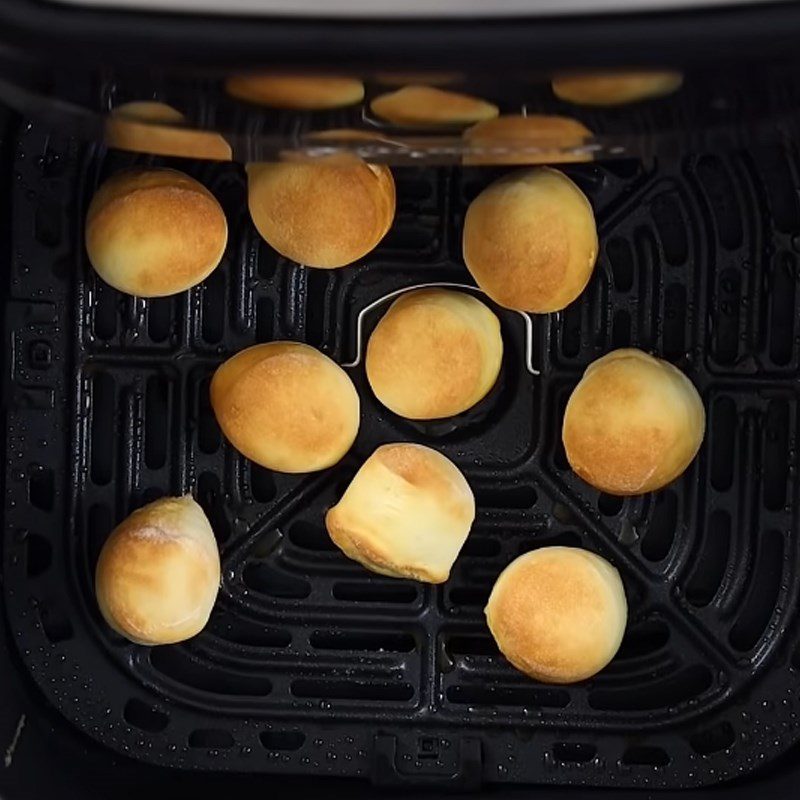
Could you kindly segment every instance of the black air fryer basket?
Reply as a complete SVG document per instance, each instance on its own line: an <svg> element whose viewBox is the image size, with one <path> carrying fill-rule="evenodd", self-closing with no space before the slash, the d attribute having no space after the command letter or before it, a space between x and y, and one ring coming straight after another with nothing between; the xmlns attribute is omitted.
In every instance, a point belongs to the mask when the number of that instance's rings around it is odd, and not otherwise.
<svg viewBox="0 0 800 800"><path fill-rule="evenodd" d="M625 788L631 797L711 797L793 796L800 776L800 478L800 138L799 11L786 5L542 19L375 21L211 17L100 10L2 0L0 10L1 139L5 450L0 707L1 796L139 796L148 789L207 796L240 791L289 793L440 796L445 791L592 798ZM460 253L467 204L491 181L517 167L464 166L460 130L405 132L382 127L368 108L391 71L455 73L454 87L490 99L505 113L568 113L594 131L581 163L559 165L590 198L602 247L595 273L582 297L557 315L526 315L497 308L506 349L498 385L475 409L447 421L424 425L401 419L378 404L363 375L363 344L393 296L410 286L474 286ZM560 434L566 400L590 361L625 345L656 353L684 371L702 394L709 428L700 454L683 476L659 493L624 499L598 493L569 470ZM362 397L362 425L353 449L338 467L309 475L276 474L247 461L223 439L210 407L207 387L216 366L243 347L279 338L307 342L345 367ZM412 440L437 448L461 467L476 495L477 520L447 584L434 586L376 576L345 558L331 543L322 520L364 459L381 443ZM631 614L622 648L612 664L591 680L571 686L539 685L501 658L484 622L483 607L497 574L522 552L553 544L585 547L608 558L622 574ZM131 165L173 165L207 185L226 210L230 240L221 264L201 285L175 297L147 300L118 293L92 272L82 243L85 212L96 187L115 171ZM190 491L202 505L218 539L224 569L219 597L207 629L183 644L150 648L129 643L104 625L94 599L94 569L100 548L114 525L146 501ZM350 268L308 270L281 257L258 236L247 211L244 160L282 157L289 149L311 158L344 149L391 165L397 186L397 216L379 247ZM102 141L107 112L136 98L166 101L185 112L190 127L220 132L234 147L230 163L121 152ZM363 76L368 94L363 105L332 112L270 112L236 102L222 91L224 75L241 70L276 68ZM685 82L677 94L613 110L570 107L548 90L553 69L629 66L680 68ZM379 131L381 142L314 141L317 130L356 127Z"/></svg>

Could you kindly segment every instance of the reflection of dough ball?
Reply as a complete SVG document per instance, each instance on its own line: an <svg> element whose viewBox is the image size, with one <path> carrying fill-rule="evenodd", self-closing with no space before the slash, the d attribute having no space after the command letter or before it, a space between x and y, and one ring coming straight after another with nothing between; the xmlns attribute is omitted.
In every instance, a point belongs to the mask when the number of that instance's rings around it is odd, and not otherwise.
<svg viewBox="0 0 800 800"><path fill-rule="evenodd" d="M95 585L98 604L103 617L114 630L134 642L150 645L167 644L182 641L199 633L207 622L217 594L220 580L220 562L214 534L202 508L189 496L178 498L164 498L151 503L134 512L114 529L102 548L97 565Z"/></svg>
<svg viewBox="0 0 800 800"><path fill-rule="evenodd" d="M372 100L370 107L374 114L384 120L397 125L413 126L418 125L465 125L496 117L499 112L496 106L478 98L463 94L445 91L427 86L407 86L394 92L381 95Z"/></svg>
<svg viewBox="0 0 800 800"><path fill-rule="evenodd" d="M508 115L481 122L465 131L463 137L466 145L472 152L465 153L463 160L466 165L529 165L553 163L570 163L591 161L591 155L585 152L574 152L592 138L592 132L581 123L567 117L535 114L530 116Z"/></svg>
<svg viewBox="0 0 800 800"><path fill-rule="evenodd" d="M310 472L324 469L338 462L350 448L358 431L360 419L359 397L349 377L334 361L310 346L294 342L271 342L250 347L236 354L221 365L213 376L210 389L211 404L222 431L236 449L248 458L267 468L288 473Z"/></svg>
<svg viewBox="0 0 800 800"><path fill-rule="evenodd" d="M279 253L307 267L334 268L350 264L373 250L391 227L395 210L395 186L390 170L384 166L367 164L353 156L347 154L321 162L253 163L248 165L248 202L253 221L261 236Z"/></svg>
<svg viewBox="0 0 800 800"><path fill-rule="evenodd" d="M617 495L641 494L659 489L683 473L697 453L705 432L705 413L701 398L691 381L673 365L635 349L619 349L590 364L568 401L564 419L563 439L567 457L574 471L589 483L602 491Z"/></svg>
<svg viewBox="0 0 800 800"><path fill-rule="evenodd" d="M621 579L616 569L599 555L577 548L545 547L519 557L504 570L496 581L485 610L489 628L501 652L518 669L536 680L560 684L581 681L597 673L611 661L621 644L627 620L627 604Z"/></svg>
<svg viewBox="0 0 800 800"><path fill-rule="evenodd" d="M671 94L681 86L683 79L681 73L672 71L645 71L641 72L603 72L567 74L553 78L552 85L554 94L562 100L578 105L595 106L610 106L621 105Z"/></svg>
<svg viewBox="0 0 800 800"><path fill-rule="evenodd" d="M366 369L368 380L379 401L401 416L413 419L434 419L455 415L472 407L488 393L496 381L502 360L503 346L498 319L488 307L470 294L442 289L421 289L404 294L392 304L371 335L366 352Z"/></svg>
<svg viewBox="0 0 800 800"><path fill-rule="evenodd" d="M160 102L142 101L122 104L111 111L105 125L105 139L109 147L136 152L191 158L228 161L232 158L231 146L217 133L187 128L185 116L169 105Z"/></svg>
<svg viewBox="0 0 800 800"><path fill-rule="evenodd" d="M329 510L326 516L326 526L333 541L345 554L372 571L389 576L410 578L431 583L441 583L447 580L451 568L466 539L475 516L474 497L462 473L452 462L439 452L418 444L388 444L380 447L369 457L355 476L338 504Z"/></svg>
<svg viewBox="0 0 800 800"><path fill-rule="evenodd" d="M200 283L220 263L227 241L227 225L224 213L216 199L204 186L187 175L171 169L133 169L118 173L105 182L94 195L88 209L85 230L86 249L92 266L107 283L123 292L144 297L156 297L176 294Z"/></svg>
<svg viewBox="0 0 800 800"><path fill-rule="evenodd" d="M562 309L578 297L591 277L598 250L597 232L591 206L582 192L566 175L554 169L540 167L510 174L490 185L470 205L466 214L463 235L463 254L466 265L480 287L497 303L507 308L544 314Z"/></svg>
<svg viewBox="0 0 800 800"><path fill-rule="evenodd" d="M360 102L364 96L364 87L361 81L353 78L321 76L261 75L236 75L226 81L226 91L234 97L252 103L269 107L299 110L324 110L352 105Z"/></svg>

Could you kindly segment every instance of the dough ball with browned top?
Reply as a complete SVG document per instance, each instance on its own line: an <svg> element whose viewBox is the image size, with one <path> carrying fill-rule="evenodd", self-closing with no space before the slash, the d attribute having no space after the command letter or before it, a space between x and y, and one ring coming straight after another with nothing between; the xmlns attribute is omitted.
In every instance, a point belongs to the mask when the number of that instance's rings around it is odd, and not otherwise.
<svg viewBox="0 0 800 800"><path fill-rule="evenodd" d="M460 470L442 454L423 445L399 443L382 445L369 457L355 476L338 504L331 508L326 515L326 527L333 541L348 557L357 561L371 571L390 576L411 578L430 583L441 583L447 580L451 568L466 539L475 516L475 504L472 492Z"/></svg>
<svg viewBox="0 0 800 800"><path fill-rule="evenodd" d="M705 412L701 398L691 381L676 367L636 349L619 349L590 364L568 401L563 426L563 440L567 458L574 471L588 483L605 492L616 495L636 495L660 489L682 474L696 455L702 442L705 429Z"/></svg>
<svg viewBox="0 0 800 800"><path fill-rule="evenodd" d="M280 472L301 473L322 470L338 462L351 446L358 431L360 419L359 398L352 381L336 363L314 348L301 343L283 341L256 345L239 352L221 365L213 376L210 389L211 404L222 431L237 450L260 465Z"/></svg>
<svg viewBox="0 0 800 800"><path fill-rule="evenodd" d="M364 98L364 86L361 80L349 77L329 76L264 74L250 74L230 77L226 82L226 90L232 96L251 103L270 107L297 110L322 110L343 107L358 103Z"/></svg>
<svg viewBox="0 0 800 800"><path fill-rule="evenodd" d="M602 557L582 549L556 546L537 549L517 558L501 573L494 586L485 610L488 626L502 654L518 669L536 680L563 685L583 680L597 673L611 661L621 644L627 621L627 604L623 586L618 571Z"/></svg>
<svg viewBox="0 0 800 800"><path fill-rule="evenodd" d="M407 86L394 92L383 94L372 100L370 107L374 114L380 118L396 125L409 126L442 125L467 125L496 117L499 112L496 105L470 95L443 90L427 86Z"/></svg>
<svg viewBox="0 0 800 800"><path fill-rule="evenodd" d="M109 284L122 292L143 297L159 297L179 293L200 283L221 261L227 242L227 223L223 210L213 195L200 183L187 175L173 169L132 169L115 174L98 189L89 205L85 228L85 242L89 259L96 272Z"/></svg>
<svg viewBox="0 0 800 800"><path fill-rule="evenodd" d="M578 105L593 106L613 106L622 105L671 94L681 86L683 79L681 72L658 70L632 72L595 72L564 74L553 79L552 86L554 94L562 100Z"/></svg>
<svg viewBox="0 0 800 800"><path fill-rule="evenodd" d="M484 303L469 294L440 288L413 290L394 301L371 335L366 352L366 371L369 382L378 400L395 413L410 419L428 420L451 416L470 409L487 394L496 382L502 361L503 345L498 318Z"/></svg>
<svg viewBox="0 0 800 800"><path fill-rule="evenodd" d="M598 237L591 205L579 188L566 175L554 169L542 167L512 173L491 184L470 205L466 214L463 235L463 254L466 265L480 287L499 305L521 311L544 313L562 310L580 295L592 275L598 251Z"/></svg>
<svg viewBox="0 0 800 800"><path fill-rule="evenodd" d="M179 642L198 634L208 621L220 584L220 560L214 535L203 509L189 496L159 499L135 511L114 529L103 546L96 567L95 586L98 605L104 618L114 630L136 643L154 645Z"/></svg>

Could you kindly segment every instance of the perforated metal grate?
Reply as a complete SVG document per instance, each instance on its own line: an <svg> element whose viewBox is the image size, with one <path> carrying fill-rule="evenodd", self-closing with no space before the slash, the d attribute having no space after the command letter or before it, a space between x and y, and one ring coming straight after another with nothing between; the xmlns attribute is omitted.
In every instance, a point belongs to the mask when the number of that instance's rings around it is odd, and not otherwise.
<svg viewBox="0 0 800 800"><path fill-rule="evenodd" d="M335 469L309 476L276 475L250 464L224 442L208 405L208 381L217 363L244 346L278 337L307 341L343 363L353 360L357 313L379 297L409 284L470 279L460 260L460 227L467 202L499 172L477 169L398 168L398 220L382 245L358 266L332 272L304 270L279 258L256 234L247 215L243 172L239 166L180 164L217 194L229 217L230 242L222 264L203 286L175 298L148 301L122 296L95 278L82 251L82 220L97 182L131 160L26 128L20 132L14 168L13 251L5 326L12 357L6 369L6 529L3 585L9 623L25 663L49 701L77 726L112 749L156 764L199 769L371 776L376 782L470 787L482 781L690 787L750 771L799 739L800 650L797 623L800 226L798 153L777 148L726 157L709 154L644 167L628 161L566 169L590 196L603 240L597 272L583 297L561 315L534 317L534 376L524 369L524 328L518 316L500 310L506 349L500 385L477 409L447 425L421 427L395 417L373 399L360 366L350 371L363 399L363 425L352 453ZM622 500L596 493L570 473L559 441L563 405L587 364L610 349L630 343L664 355L686 371L703 394L710 429L700 456L681 479L657 495ZM608 557L622 572L632 613L626 639L614 663L593 681L569 687L542 686L520 675L499 656L483 622L482 606L500 569L521 552L556 543L585 546ZM446 585L434 587L372 575L342 556L329 542L322 519L364 457L380 443L406 439L431 443L459 463L474 489L479 510L475 527ZM223 586L208 629L186 644L151 649L128 644L104 626L94 603L92 577L98 551L112 526L144 501L192 489L211 518L223 556ZM381 314L366 317L367 333Z"/></svg>

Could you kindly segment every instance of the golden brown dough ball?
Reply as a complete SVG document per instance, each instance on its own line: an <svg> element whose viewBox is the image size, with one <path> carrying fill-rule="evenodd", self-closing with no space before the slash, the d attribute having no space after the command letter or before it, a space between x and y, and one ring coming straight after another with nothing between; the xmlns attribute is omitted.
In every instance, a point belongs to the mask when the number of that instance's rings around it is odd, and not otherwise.
<svg viewBox="0 0 800 800"><path fill-rule="evenodd" d="M270 342L249 347L230 358L219 367L213 377L210 389L211 404L222 431L236 449L248 458L263 466L280 472L301 473L322 470L338 462L350 448L358 431L360 419L359 397L349 377L335 362L314 348L298 342Z"/></svg>
<svg viewBox="0 0 800 800"><path fill-rule="evenodd" d="M135 511L114 529L102 548L96 569L95 585L97 601L101 612L110 627L133 642L149 645L168 644L182 641L199 633L208 621L220 584L220 561L214 534L202 508L189 496L158 499Z"/></svg>
<svg viewBox="0 0 800 800"><path fill-rule="evenodd" d="M497 106L478 98L469 95L442 90L428 86L407 86L394 92L381 95L372 100L370 106L373 113L382 119L394 124L406 126L443 125L466 125L495 117L500 113Z"/></svg>
<svg viewBox="0 0 800 800"><path fill-rule="evenodd" d="M636 349L619 349L608 354L590 365L568 401L563 426L563 440L568 460L574 471L588 483L605 492L616 495L636 495L660 489L682 474L696 455L702 442L705 429L705 413L701 398L691 381L679 370L670 364Z"/></svg>
<svg viewBox="0 0 800 800"><path fill-rule="evenodd" d="M200 183L179 171L168 169L132 169L117 173L104 183L94 195L88 209L85 230L85 243L90 262L101 278L119 291L143 297L157 297L176 294L196 285L211 273L223 256L227 241L227 223L223 210L213 195Z"/></svg>
<svg viewBox="0 0 800 800"><path fill-rule="evenodd" d="M463 254L466 265L478 284L490 298L504 307L527 312L546 313L563 309L580 295L592 275L598 251L597 231L591 205L579 188L564 174L554 169L540 167L512 173L490 185L470 205L466 214L463 235Z"/></svg>
<svg viewBox="0 0 800 800"><path fill-rule="evenodd" d="M553 78L552 85L553 93L562 100L578 105L591 106L616 106L671 94L681 86L683 78L681 72L669 71L639 71L637 72L599 72L566 74Z"/></svg>
<svg viewBox="0 0 800 800"><path fill-rule="evenodd" d="M594 134L579 121L567 117L551 115L532 114L527 116L517 115L505 115L476 124L463 133L464 142L472 152L464 153L463 162L468 165L531 165L553 163L577 163L591 161L591 154L580 150Z"/></svg>
<svg viewBox="0 0 800 800"><path fill-rule="evenodd" d="M343 107L358 103L364 98L364 85L359 79L336 76L278 75L254 74L234 76L226 81L226 90L232 96L247 102L270 107L297 110L322 110Z"/></svg>
<svg viewBox="0 0 800 800"><path fill-rule="evenodd" d="M349 265L374 249L391 227L395 211L395 186L390 170L382 165L369 165L353 156L347 155L318 162L254 163L247 166L249 208L254 224L263 238L282 255L305 266L323 268L335 268Z"/></svg>
<svg viewBox="0 0 800 800"><path fill-rule="evenodd" d="M611 661L621 644L627 620L627 604L623 586L617 570L602 557L580 548L544 547L520 556L503 571L495 583L485 610L488 626L501 652L518 669L536 680L548 683L563 684L581 681L597 673Z"/></svg>
<svg viewBox="0 0 800 800"><path fill-rule="evenodd" d="M495 384L501 366L503 345L498 318L487 306L471 295L451 290L432 288L408 292L394 301L371 335L366 352L366 371L369 382L378 400L395 413L410 419L435 419L459 414L479 402Z"/></svg>
<svg viewBox="0 0 800 800"><path fill-rule="evenodd" d="M350 558L357 561L371 571L390 576L410 578L431 583L441 583L447 580L451 568L466 539L475 516L474 496L461 471L441 453L421 445L400 443L381 446L367 459L353 479L338 504L331 508L326 515L326 527L334 543Z"/></svg>
<svg viewBox="0 0 800 800"><path fill-rule="evenodd" d="M109 147L136 152L191 158L230 161L232 157L231 147L220 134L187 128L184 115L167 104L153 101L138 101L120 105L111 111L105 125L105 139Z"/></svg>

